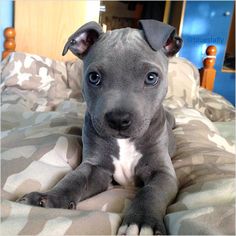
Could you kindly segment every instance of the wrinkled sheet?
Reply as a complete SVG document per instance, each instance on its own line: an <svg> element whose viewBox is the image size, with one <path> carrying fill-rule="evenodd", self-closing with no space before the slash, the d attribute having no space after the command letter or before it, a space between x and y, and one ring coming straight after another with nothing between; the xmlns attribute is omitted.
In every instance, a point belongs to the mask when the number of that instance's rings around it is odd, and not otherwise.
<svg viewBox="0 0 236 236"><path fill-rule="evenodd" d="M83 117L86 106L79 93L80 83L71 71L74 64L56 64L48 59L37 58L48 64L48 68L35 66L35 70L45 76L44 81L38 77L31 77L31 72L27 72L27 65L32 62L28 61L24 63L25 71L21 69L17 71L16 65L11 65L12 59L8 59L2 67L1 87L2 91L1 110L1 218L1 235L35 235L108 235L115 234L122 219L122 215L132 200L137 189L114 186L104 192L78 203L76 210L53 209L47 209L19 204L14 201L25 194L34 191L44 191L49 189L54 185L67 173L76 167L81 161L81 129L83 122ZM177 197L167 210L165 221L169 234L181 235L218 234L235 234L235 143L230 130L234 129L234 108L220 96L201 89L199 98L200 102L194 107L187 106L183 98L171 96L166 99L165 104L174 113L177 125L174 131L177 144L177 152L173 158L173 162L179 182L180 188ZM222 129L218 128L212 121L218 121L218 127L225 127ZM7 66L11 66L10 75L6 70ZM81 70L79 65L75 70ZM231 135L227 135L227 128ZM30 75L23 76L24 72ZM222 136L219 130L224 131Z"/></svg>

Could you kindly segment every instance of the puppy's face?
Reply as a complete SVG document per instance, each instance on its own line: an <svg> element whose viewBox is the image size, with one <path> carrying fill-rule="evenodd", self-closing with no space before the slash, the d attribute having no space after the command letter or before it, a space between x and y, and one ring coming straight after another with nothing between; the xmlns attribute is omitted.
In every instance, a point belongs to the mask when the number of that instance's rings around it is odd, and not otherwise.
<svg viewBox="0 0 236 236"><path fill-rule="evenodd" d="M134 138L141 137L149 127L151 121L154 117L158 118L158 110L167 92L167 80L168 58L162 50L157 51L152 50L144 38L143 31L127 28L112 31L104 34L94 44L84 58L84 69L83 92L84 97L87 104L87 109L92 119L92 123L97 132L102 136L111 136L117 138Z"/></svg>
<svg viewBox="0 0 236 236"><path fill-rule="evenodd" d="M176 54L182 46L182 40L176 35L174 27L154 20L139 20L142 30L128 28L111 31L103 33L101 26L94 22L90 22L84 25L71 35L64 47L63 56L70 50L77 56L83 59L84 64L83 94L87 104L87 110L91 117L93 126L100 136L111 136L117 138L136 138L142 136L148 128L153 118L158 119L158 110L167 92L167 81L168 57Z"/></svg>

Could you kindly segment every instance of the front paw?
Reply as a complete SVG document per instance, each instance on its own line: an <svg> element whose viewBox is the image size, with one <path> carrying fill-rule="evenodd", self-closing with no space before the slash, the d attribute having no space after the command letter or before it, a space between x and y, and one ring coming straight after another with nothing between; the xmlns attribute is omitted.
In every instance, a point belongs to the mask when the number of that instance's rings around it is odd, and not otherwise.
<svg viewBox="0 0 236 236"><path fill-rule="evenodd" d="M166 230L163 221L162 221L150 216L138 215L133 215L125 216L123 221L122 224L118 230L117 235L166 235Z"/></svg>
<svg viewBox="0 0 236 236"><path fill-rule="evenodd" d="M31 193L25 195L17 200L17 202L25 204L30 205L47 208L58 208L71 209L75 209L76 207L76 205L74 201L71 201L62 196L55 195L48 193L31 192Z"/></svg>

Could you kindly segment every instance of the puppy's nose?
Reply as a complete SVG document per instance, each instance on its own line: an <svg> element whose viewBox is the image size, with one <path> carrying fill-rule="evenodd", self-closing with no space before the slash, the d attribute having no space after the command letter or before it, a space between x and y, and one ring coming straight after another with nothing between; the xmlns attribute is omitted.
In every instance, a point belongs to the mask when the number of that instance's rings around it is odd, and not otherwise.
<svg viewBox="0 0 236 236"><path fill-rule="evenodd" d="M105 114L105 118L107 122L110 127L111 128L117 130L125 130L129 128L132 122L131 119L131 115L130 113L118 110L114 110L114 111L109 112Z"/></svg>

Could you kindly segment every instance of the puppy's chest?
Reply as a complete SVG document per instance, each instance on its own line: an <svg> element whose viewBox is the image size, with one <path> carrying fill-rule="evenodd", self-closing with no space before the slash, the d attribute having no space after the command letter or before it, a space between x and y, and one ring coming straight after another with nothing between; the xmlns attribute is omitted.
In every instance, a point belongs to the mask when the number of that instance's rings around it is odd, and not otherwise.
<svg viewBox="0 0 236 236"><path fill-rule="evenodd" d="M131 142L127 139L117 139L117 143L119 148L119 155L118 157L114 156L112 156L113 162L115 169L113 176L114 180L121 185L134 185L134 180L135 168L142 155L136 148L133 142Z"/></svg>

